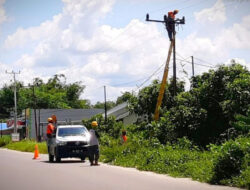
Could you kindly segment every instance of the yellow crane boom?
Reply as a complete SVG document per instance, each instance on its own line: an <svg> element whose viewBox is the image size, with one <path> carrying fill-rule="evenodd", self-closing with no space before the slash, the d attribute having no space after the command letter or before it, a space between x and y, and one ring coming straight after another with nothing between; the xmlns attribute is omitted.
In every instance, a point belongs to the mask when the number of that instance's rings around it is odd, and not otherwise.
<svg viewBox="0 0 250 190"><path fill-rule="evenodd" d="M164 67L164 72L162 80L160 89L157 101L157 103L154 116L154 120L159 120L159 110L161 106L164 93L166 84L167 82L168 73L169 69L169 64L172 51L173 47L173 45L175 42L175 40L172 40L170 44L169 50L168 52L168 56L166 62L165 69Z"/></svg>

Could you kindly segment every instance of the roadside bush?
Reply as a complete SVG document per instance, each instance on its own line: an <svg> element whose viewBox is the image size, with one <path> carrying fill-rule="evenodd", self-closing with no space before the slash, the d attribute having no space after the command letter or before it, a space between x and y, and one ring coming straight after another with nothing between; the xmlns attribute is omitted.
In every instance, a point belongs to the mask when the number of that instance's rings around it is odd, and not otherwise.
<svg viewBox="0 0 250 190"><path fill-rule="evenodd" d="M9 135L5 135L1 137L0 140L0 147L2 147L10 143L11 141L11 137Z"/></svg>
<svg viewBox="0 0 250 190"><path fill-rule="evenodd" d="M166 145L162 145L157 138L153 138L145 140L143 136L135 136L131 135L126 144L122 144L117 140L110 138L109 141L107 136L101 138L101 160L116 165L128 167L133 167L142 170L168 174L172 176L186 177L190 177L197 180L202 181L209 181L213 175L212 176L213 168L213 163L212 154L207 151L203 152L195 148L189 140L185 138L178 140L178 144L174 146L169 143Z"/></svg>
<svg viewBox="0 0 250 190"><path fill-rule="evenodd" d="M247 137L240 137L235 140L231 140L226 142L220 146L211 146L211 150L213 154L214 154L216 158L215 159L214 175L212 179L211 180L212 183L227 184L231 185L233 184L237 184L243 187L249 186L250 182L250 178L248 178L245 182L244 178L249 175L250 161L250 147L249 138ZM237 181L243 178L240 183L236 182Z"/></svg>

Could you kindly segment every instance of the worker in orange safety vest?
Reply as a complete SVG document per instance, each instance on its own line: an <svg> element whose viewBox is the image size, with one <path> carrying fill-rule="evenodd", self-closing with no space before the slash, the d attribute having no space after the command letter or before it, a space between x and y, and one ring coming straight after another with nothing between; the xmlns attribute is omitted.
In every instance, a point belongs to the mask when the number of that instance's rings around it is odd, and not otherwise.
<svg viewBox="0 0 250 190"><path fill-rule="evenodd" d="M174 29L175 19L175 15L178 14L179 11L177 10L172 11L168 12L168 16L166 26L166 28L168 32L168 35L171 42L173 38Z"/></svg>
<svg viewBox="0 0 250 190"><path fill-rule="evenodd" d="M126 130L123 130L122 133L122 137L121 135L122 139L122 143L126 143L127 139L126 132Z"/></svg>
<svg viewBox="0 0 250 190"><path fill-rule="evenodd" d="M50 152L50 145L52 144L52 140L55 129L55 128L53 124L53 119L52 118L48 118L47 133L47 142L48 152Z"/></svg>
<svg viewBox="0 0 250 190"><path fill-rule="evenodd" d="M47 138L52 138L55 128L53 124L53 119L52 118L48 118L47 133Z"/></svg>

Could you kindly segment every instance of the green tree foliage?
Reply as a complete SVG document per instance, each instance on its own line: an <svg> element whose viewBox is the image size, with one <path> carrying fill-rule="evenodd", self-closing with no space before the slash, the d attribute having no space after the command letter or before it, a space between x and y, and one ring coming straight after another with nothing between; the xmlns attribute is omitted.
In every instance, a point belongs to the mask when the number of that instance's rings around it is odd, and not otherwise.
<svg viewBox="0 0 250 190"><path fill-rule="evenodd" d="M14 110L14 84L8 85L10 86L4 85L4 86L0 91L0 118L8 118L10 114L10 112ZM23 84L19 82L16 83L17 93L23 86ZM17 99L18 97L18 92L17 94Z"/></svg>
<svg viewBox="0 0 250 190"><path fill-rule="evenodd" d="M158 80L154 80L149 86L145 87L141 90L140 90L137 98L136 99L134 98L130 99L130 103L131 107L136 114L141 115L147 115L149 121L152 121L155 110L156 105L160 87L160 81ZM168 109L174 106L175 100L174 102L173 89L173 81L171 78L170 83L170 84L166 86L164 93L162 104L161 108L163 109L161 110ZM183 92L184 90L184 82L181 81L177 81L177 93Z"/></svg>
<svg viewBox="0 0 250 190"><path fill-rule="evenodd" d="M198 101L201 108L207 111L207 116L203 123L199 127L197 133L202 135L203 140L203 144L207 144L211 142L215 142L223 139L223 135L224 133L224 139L228 138L228 134L229 130L233 126L229 123L234 120L234 114L246 114L246 112L250 106L250 93L249 89L250 83L250 79L249 81L250 74L248 70L242 66L232 61L232 65L226 66L222 65L216 70L211 70L207 73L200 76L194 77L192 83L193 89L190 91L191 95L196 97Z"/></svg>
<svg viewBox="0 0 250 190"><path fill-rule="evenodd" d="M129 92L125 92L121 95L123 96L119 96L116 101L116 105L126 102L128 102L135 97L132 93Z"/></svg>
<svg viewBox="0 0 250 190"><path fill-rule="evenodd" d="M241 115L239 114L235 116L236 121L232 123L233 127L242 134L248 134L250 131L250 111L248 111L247 116Z"/></svg>
<svg viewBox="0 0 250 190"><path fill-rule="evenodd" d="M98 101L93 107L95 108L104 109L105 107L105 103L104 102L100 102ZM106 101L107 110L111 109L112 108L116 105L115 102L111 101Z"/></svg>
<svg viewBox="0 0 250 190"><path fill-rule="evenodd" d="M99 126L95 129L101 134L102 137L105 134L110 136L114 138L118 138L121 134L121 132L124 127L122 123L123 122L116 122L115 117L112 116L108 117L106 122L105 123L105 118L100 114L97 115L92 117L93 118L82 120L83 124L89 129L91 129L91 122L93 121L97 121L98 125Z"/></svg>
<svg viewBox="0 0 250 190"><path fill-rule="evenodd" d="M49 79L47 83L43 82L43 80L35 77L33 84L29 84L26 88L19 81L17 84L17 104L19 112L26 108L41 108L45 109L52 108L89 108L91 103L87 100L81 100L80 97L81 93L83 93L85 86L80 83L82 82L77 82L69 84L66 84L66 79L64 75L56 75ZM9 117L9 112L14 106L14 101L13 84L9 85L10 86L5 85L0 91L0 113L2 118Z"/></svg>
<svg viewBox="0 0 250 190"><path fill-rule="evenodd" d="M9 89L6 85L1 89L0 94L0 118L5 118L9 116L9 112L12 107L13 109L14 102L13 95L14 97L13 89L12 91L10 87Z"/></svg>
<svg viewBox="0 0 250 190"><path fill-rule="evenodd" d="M249 188L250 187L250 183L249 179L250 175L249 171L250 169L250 150L249 137L239 137L241 138L237 138L234 140L230 140L226 142L221 145L210 145L211 153L215 155L214 164L214 174L211 180L212 183L227 184L236 184L239 186L247 187Z"/></svg>
<svg viewBox="0 0 250 190"><path fill-rule="evenodd" d="M230 138L230 132L234 132L233 127L231 123L234 119L234 114L246 114L246 112L250 106L250 94L249 90L250 82L248 79L250 75L249 71L241 65L233 63L229 66L222 65L216 70L211 70L207 73L192 78L192 89L188 92L179 93L175 100L175 106L165 110L164 119L162 123L166 121L172 124L165 127L171 128L174 132L174 137L179 138L186 136L191 140L197 144L204 146L210 143L215 143ZM171 127L174 126L174 130ZM169 140L173 140L171 137ZM165 139L166 142L169 139Z"/></svg>
<svg viewBox="0 0 250 190"><path fill-rule="evenodd" d="M224 141L231 137L235 137L237 135L232 124L235 120L234 116L237 114L246 115L247 111L250 107L250 74L247 69L233 61L230 66L221 65L218 69L193 77L191 81L191 90L184 93L183 82L178 82L178 93L176 97L173 97L172 90L172 83L166 87L161 110L161 117L158 123L154 122L150 124L141 123L137 130L145 130L146 136L155 137L162 143L164 144L169 141L171 142L176 141L177 138L187 137L195 143L204 147L210 143L215 143ZM132 103L134 110L138 115L148 115L150 122L152 118L155 108L159 91L159 81L154 81L151 85L142 89L139 93L138 96Z"/></svg>

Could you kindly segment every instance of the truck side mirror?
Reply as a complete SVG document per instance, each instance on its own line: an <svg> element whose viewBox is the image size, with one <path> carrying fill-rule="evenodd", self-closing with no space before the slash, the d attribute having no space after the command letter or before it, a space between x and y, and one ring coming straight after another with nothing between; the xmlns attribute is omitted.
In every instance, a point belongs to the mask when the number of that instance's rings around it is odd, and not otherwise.
<svg viewBox="0 0 250 190"><path fill-rule="evenodd" d="M149 14L146 14L146 21L149 21Z"/></svg>

